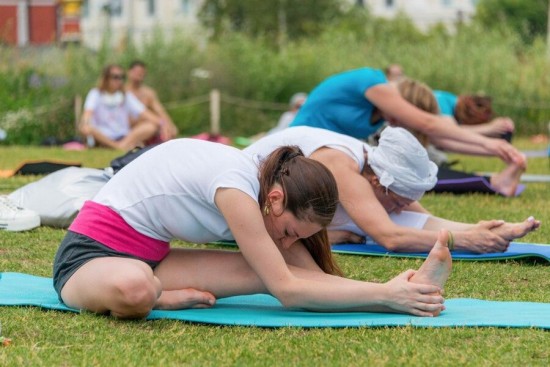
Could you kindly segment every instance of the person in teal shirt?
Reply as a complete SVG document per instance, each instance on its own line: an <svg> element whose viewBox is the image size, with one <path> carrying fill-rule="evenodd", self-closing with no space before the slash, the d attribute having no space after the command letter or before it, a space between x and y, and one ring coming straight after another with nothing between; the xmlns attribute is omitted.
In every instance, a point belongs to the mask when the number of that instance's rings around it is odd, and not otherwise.
<svg viewBox="0 0 550 367"><path fill-rule="evenodd" d="M383 71L369 68L363 68L338 74L328 78L312 91L310 98L303 106L290 126L309 126L322 128L361 139L366 138L375 133L382 125L384 121L379 113L373 113L377 110L375 105L364 96L365 92L374 86L388 84Z"/></svg>
<svg viewBox="0 0 550 367"><path fill-rule="evenodd" d="M504 162L523 164L526 158L509 143L501 139L493 139L460 127L449 117L426 112L406 101L395 87L388 82L382 70L365 67L346 71L330 76L315 87L290 126L309 126L327 129L361 139L365 139L374 134L382 125L384 120L393 125L421 132L445 150L446 145L451 146L453 151L471 154L473 153L500 157Z"/></svg>

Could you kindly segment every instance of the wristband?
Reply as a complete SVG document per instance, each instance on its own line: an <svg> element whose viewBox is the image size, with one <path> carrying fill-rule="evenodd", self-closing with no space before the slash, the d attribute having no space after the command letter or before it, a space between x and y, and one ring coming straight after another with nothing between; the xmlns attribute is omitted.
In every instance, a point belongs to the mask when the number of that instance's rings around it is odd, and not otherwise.
<svg viewBox="0 0 550 367"><path fill-rule="evenodd" d="M454 238L451 231L448 231L449 239L448 237L448 242L447 242L449 250L452 251L454 250Z"/></svg>

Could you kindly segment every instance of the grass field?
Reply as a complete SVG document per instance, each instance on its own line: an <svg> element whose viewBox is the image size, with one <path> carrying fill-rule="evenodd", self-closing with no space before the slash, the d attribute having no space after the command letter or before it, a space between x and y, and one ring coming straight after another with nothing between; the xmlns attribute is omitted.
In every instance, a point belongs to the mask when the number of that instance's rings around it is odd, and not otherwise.
<svg viewBox="0 0 550 367"><path fill-rule="evenodd" d="M533 329L477 328L458 328L426 329L410 327L388 328L310 329L289 328L271 329L199 325L173 321L141 321L125 322L89 314L72 314L28 308L2 307L0 311L1 334L12 339L12 345L0 348L0 366L41 366L106 365L112 366L183 365L218 366L237 365L271 366L275 365L308 366L418 365L545 366L550 364L550 332ZM447 298L467 297L494 300L550 302L550 271L547 263L528 261L503 261L485 263L455 262L452 275L446 286ZM550 243L550 230L546 225L550 219L550 184L531 183L519 198L506 198L482 195L459 196L445 195L426 195L421 202L436 215L462 221L474 221L493 218L520 221L532 214L543 221L542 228L524 238L525 242ZM0 271L24 272L44 276L51 276L52 261L57 247L64 234L63 230L42 227L32 231L18 233L0 232ZM25 159L52 159L78 161L89 167L105 167L118 153L104 150L69 152L54 148L26 147L0 147L0 169L12 169ZM386 281L407 269L420 267L421 260L337 255L337 259L347 275L355 279L370 281ZM472 171L496 171L504 166L496 159L457 156L463 168ZM7 193L38 177L15 177L0 180L0 193ZM537 174L550 174L549 160L545 158L531 158L528 173ZM544 149L544 145L535 146L526 139L519 139L515 144L522 149ZM178 242L175 246L197 246Z"/></svg>

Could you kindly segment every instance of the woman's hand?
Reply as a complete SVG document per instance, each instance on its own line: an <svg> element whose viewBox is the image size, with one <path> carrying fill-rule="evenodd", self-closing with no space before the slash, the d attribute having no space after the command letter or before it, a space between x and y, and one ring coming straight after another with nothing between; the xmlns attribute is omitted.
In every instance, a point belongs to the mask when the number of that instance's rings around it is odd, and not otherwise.
<svg viewBox="0 0 550 367"><path fill-rule="evenodd" d="M403 313L408 313L417 316L421 316L432 317L435 312L442 312L445 308L444 304L444 299L441 295L442 291L440 287L434 285L413 283L409 281L416 272L413 270L407 270L401 274L386 283L388 300L386 302L386 306L396 311Z"/></svg>
<svg viewBox="0 0 550 367"><path fill-rule="evenodd" d="M502 235L501 231L497 229L505 224L505 222L501 220L491 220L487 221L480 221L470 229L457 234L457 241L456 245L457 249L467 250L476 253L493 253L506 251L509 245L510 241Z"/></svg>
<svg viewBox="0 0 550 367"><path fill-rule="evenodd" d="M484 147L491 153L501 158L504 162L509 163L514 163L518 165L525 166L526 164L526 159L525 155L520 152L513 146L509 143L502 139L492 138L487 138Z"/></svg>

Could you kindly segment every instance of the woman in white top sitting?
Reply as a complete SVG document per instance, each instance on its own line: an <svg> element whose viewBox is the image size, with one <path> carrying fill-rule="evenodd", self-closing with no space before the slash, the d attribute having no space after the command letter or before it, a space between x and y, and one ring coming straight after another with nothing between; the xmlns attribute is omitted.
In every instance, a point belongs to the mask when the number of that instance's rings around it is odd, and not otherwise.
<svg viewBox="0 0 550 367"><path fill-rule="evenodd" d="M212 306L217 298L250 293L271 293L285 306L322 311L379 311L408 313L421 316L435 315L444 309L441 288L450 272L451 260L447 246L448 236L443 230L432 256L418 272L408 270L386 283L369 283L343 278L332 258L326 230L336 210L338 199L336 183L330 171L320 163L305 157L297 147L282 147L266 157L259 166L244 152L225 145L192 139L177 139L162 144L146 152L119 171L80 212L72 224L56 255L54 263L54 286L61 300L69 306L124 318L144 318L153 308L172 309ZM174 239L202 243L217 240L235 240L241 252L197 249L170 248L169 242Z"/></svg>
<svg viewBox="0 0 550 367"><path fill-rule="evenodd" d="M427 251L432 248L440 229L445 228L453 231L455 249L481 253L505 251L512 240L522 237L540 226L540 222L531 218L519 223L509 223L498 220L482 221L476 224L459 223L430 215L417 201L437 183L437 166L429 160L426 150L412 134L403 128L389 127L383 130L378 147L372 147L362 141L349 136L323 129L302 126L293 127L261 139L243 150L257 159L261 159L282 145L298 145L305 155L324 164L333 174L337 182L341 205L329 230L329 237L332 243L363 242L365 233L388 250L406 252ZM398 214L403 210L416 213Z"/></svg>
<svg viewBox="0 0 550 367"><path fill-rule="evenodd" d="M87 138L87 142L90 147L96 145L123 150L129 150L143 143L158 133L162 122L158 117L147 109L133 94L124 92L125 73L123 68L117 65L109 65L104 68L97 88L92 89L88 94L85 101L83 114L79 126L80 133Z"/></svg>

